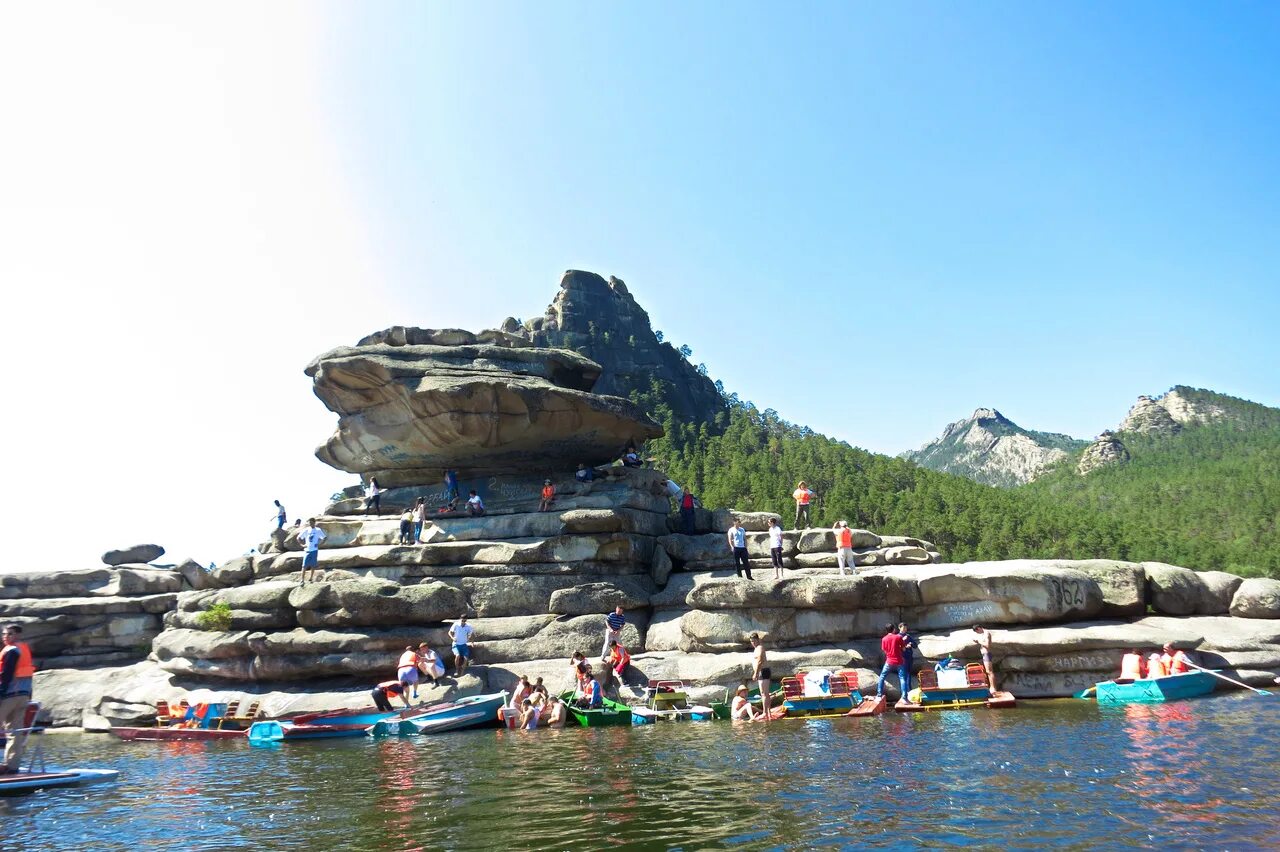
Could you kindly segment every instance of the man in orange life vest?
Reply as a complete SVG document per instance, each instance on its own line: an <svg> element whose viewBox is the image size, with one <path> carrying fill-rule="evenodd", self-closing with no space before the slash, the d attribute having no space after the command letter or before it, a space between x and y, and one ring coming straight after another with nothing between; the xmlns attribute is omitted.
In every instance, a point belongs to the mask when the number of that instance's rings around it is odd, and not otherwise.
<svg viewBox="0 0 1280 852"><path fill-rule="evenodd" d="M26 746L27 732L13 733L23 728L26 711L32 695L32 686L35 669L30 649L21 639L22 630L19 625L11 624L3 629L3 648L0 652L0 722L7 736L4 763L0 768L0 772L11 773L18 771L22 753Z"/></svg>
<svg viewBox="0 0 1280 852"><path fill-rule="evenodd" d="M1191 670L1187 654L1181 650L1176 650L1171 642L1166 642L1163 647L1162 663L1166 674L1171 675L1185 673Z"/></svg>
<svg viewBox="0 0 1280 852"><path fill-rule="evenodd" d="M834 529L837 553L837 561L840 575L845 575L847 566L851 571L854 566L854 560L852 548L852 531L849 527L847 521L838 521Z"/></svg>
<svg viewBox="0 0 1280 852"><path fill-rule="evenodd" d="M801 529L801 521L802 517L806 530L810 525L810 503L817 495L808 488L805 481L800 481L796 489L793 493L793 498L796 503L796 512L795 529Z"/></svg>

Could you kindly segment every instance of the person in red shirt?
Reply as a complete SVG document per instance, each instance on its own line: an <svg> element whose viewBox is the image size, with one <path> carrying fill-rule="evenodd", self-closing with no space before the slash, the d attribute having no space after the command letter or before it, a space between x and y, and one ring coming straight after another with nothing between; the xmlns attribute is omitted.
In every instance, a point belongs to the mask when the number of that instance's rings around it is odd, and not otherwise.
<svg viewBox="0 0 1280 852"><path fill-rule="evenodd" d="M892 671L896 670L899 678L899 689L905 699L909 683L904 653L905 641L893 624L885 624L885 635L881 641L881 647L885 658L878 682L877 697L883 696L886 676Z"/></svg>

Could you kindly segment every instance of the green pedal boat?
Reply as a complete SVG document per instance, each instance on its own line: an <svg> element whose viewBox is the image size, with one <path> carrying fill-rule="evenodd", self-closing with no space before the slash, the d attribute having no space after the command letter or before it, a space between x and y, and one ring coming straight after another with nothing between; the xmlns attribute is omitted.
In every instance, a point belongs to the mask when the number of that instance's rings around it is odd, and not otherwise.
<svg viewBox="0 0 1280 852"><path fill-rule="evenodd" d="M603 706L598 709L584 709L573 706L574 694L571 690L560 695L561 700L565 702L571 716L581 727L595 727L624 725L628 726L632 724L632 709L627 705L607 698L603 698Z"/></svg>

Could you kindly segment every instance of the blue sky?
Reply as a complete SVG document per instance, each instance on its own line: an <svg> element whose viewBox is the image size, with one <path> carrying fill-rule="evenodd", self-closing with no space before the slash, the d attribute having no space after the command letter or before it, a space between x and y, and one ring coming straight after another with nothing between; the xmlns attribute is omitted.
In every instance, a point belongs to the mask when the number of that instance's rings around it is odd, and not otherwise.
<svg viewBox="0 0 1280 852"><path fill-rule="evenodd" d="M404 322L474 326L542 312L564 267L584 268L624 278L660 328L744 397L868 448L891 453L915 446L978 405L993 405L1028 426L1089 436L1118 421L1135 396L1187 382L1276 404L1277 247L1279 16L1273 6L926 4L905 15L886 4L811 4L802 15L781 6L734 4L595 6L515 4L501 7L387 6L342 23L335 33L334 121L378 225L372 230L405 303Z"/></svg>
<svg viewBox="0 0 1280 852"><path fill-rule="evenodd" d="M174 556L221 561L264 538L277 497L305 517L351 479L311 456L335 423L301 372L312 356L391 324L476 328L542 313L567 267L622 277L661 330L740 396L856 445L891 454L917 446L978 406L995 406L1023 426L1088 437L1119 422L1136 397L1184 382L1280 406L1274 324L1280 305L1280 10L1270 3L882 4L226 4L206 8L141 0L124 10L85 2L72 14L36 3L0 8L0 186L0 276L19 296L0 320L16 364L9 377L10 476L35 512L10 547L16 565L87 567L108 547L156 539Z"/></svg>

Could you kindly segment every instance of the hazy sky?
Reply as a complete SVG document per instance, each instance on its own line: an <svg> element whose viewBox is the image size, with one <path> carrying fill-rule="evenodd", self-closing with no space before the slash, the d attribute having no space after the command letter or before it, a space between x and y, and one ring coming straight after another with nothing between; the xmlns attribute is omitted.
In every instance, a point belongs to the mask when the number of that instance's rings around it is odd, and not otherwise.
<svg viewBox="0 0 1280 852"><path fill-rule="evenodd" d="M1275 324L1280 306L1280 9L1269 3L914 4L907 15L895 4L215 4L5 4L0 13L0 275L9 304L0 321L10 354L5 418L12 500L6 553L15 567L90 567L106 547L156 540L174 556L219 562L263 540L278 496L293 514L316 510L351 477L329 469L311 455L337 422L314 397L302 369L314 355L392 324L478 328L542 313L566 267L622 277L662 331L743 397L859 446L891 454L917 446L978 406L995 406L1021 425L1088 437L1119 422L1134 398L1181 382L1280 405Z"/></svg>

